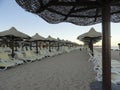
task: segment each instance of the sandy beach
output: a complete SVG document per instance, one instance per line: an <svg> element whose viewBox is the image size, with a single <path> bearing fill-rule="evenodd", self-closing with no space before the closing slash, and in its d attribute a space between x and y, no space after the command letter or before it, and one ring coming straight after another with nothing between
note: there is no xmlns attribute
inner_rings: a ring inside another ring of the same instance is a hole
<svg viewBox="0 0 120 90"><path fill-rule="evenodd" d="M67 53L53 57L46 58L41 60L42 61L38 61L31 63L27 63L23 65L18 66L14 68L11 68L5 71L0 71L0 79L1 77L0 84L0 90L90 90L90 86L89 86L91 82L95 81L95 72L93 71L93 67L92 63L88 62L89 56L86 51L85 51L76 50L69 53Z"/></svg>

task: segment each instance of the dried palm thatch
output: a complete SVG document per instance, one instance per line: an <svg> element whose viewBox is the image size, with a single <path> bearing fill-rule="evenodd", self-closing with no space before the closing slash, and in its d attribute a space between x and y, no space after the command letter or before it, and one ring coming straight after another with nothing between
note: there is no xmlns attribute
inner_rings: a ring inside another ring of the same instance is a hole
<svg viewBox="0 0 120 90"><path fill-rule="evenodd" d="M101 40L102 34L99 32L95 31L94 27L93 29L92 27L88 32L81 35L76 38L81 41L82 41L89 46L90 50L91 50L93 55L94 55L93 52L93 44Z"/></svg>
<svg viewBox="0 0 120 90"><path fill-rule="evenodd" d="M58 43L57 39L54 38L49 35L46 39L47 42L48 40L49 46L49 50L51 53L51 46L53 46L57 41Z"/></svg>
<svg viewBox="0 0 120 90"><path fill-rule="evenodd" d="M37 33L35 35L31 37L30 41L44 41L45 39L45 38L41 36Z"/></svg>
<svg viewBox="0 0 120 90"><path fill-rule="evenodd" d="M12 27L8 30L7 30L0 32L0 37L10 37L23 38L29 38L31 37L26 34L19 31L14 27Z"/></svg>
<svg viewBox="0 0 120 90"><path fill-rule="evenodd" d="M77 37L77 39L86 43L88 42L88 44L91 38L93 41L93 43L95 43L101 40L102 34L102 33L95 31L94 27L93 29L92 27L89 31Z"/></svg>
<svg viewBox="0 0 120 90"><path fill-rule="evenodd" d="M6 40L10 42L10 45L12 50L12 54L11 54L14 59L14 54L15 56L14 52L14 48L15 44L14 46L15 42L16 41L20 41L24 39L30 38L30 36L17 30L15 27L10 28L9 30L7 30L0 32L0 37L4 38L2 39L8 39Z"/></svg>
<svg viewBox="0 0 120 90"><path fill-rule="evenodd" d="M65 22L70 22L79 25L90 25L102 22L102 10L103 4L102 0L16 0L19 5L27 11L31 12L38 15L39 16L46 20L47 22L52 23L59 23L64 21ZM109 0L110 2L111 10L110 12L111 16L111 20L109 21L115 22L119 22L120 20L120 0Z"/></svg>
<svg viewBox="0 0 120 90"><path fill-rule="evenodd" d="M38 52L38 41L46 41L46 39L38 34L37 32L35 35L31 37L30 41L35 41L36 43L36 52L38 55L39 50Z"/></svg>

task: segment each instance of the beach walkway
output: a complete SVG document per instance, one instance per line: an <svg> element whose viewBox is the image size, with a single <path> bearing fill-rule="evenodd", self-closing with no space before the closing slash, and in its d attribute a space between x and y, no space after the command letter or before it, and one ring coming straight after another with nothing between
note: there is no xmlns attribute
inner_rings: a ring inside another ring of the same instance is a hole
<svg viewBox="0 0 120 90"><path fill-rule="evenodd" d="M67 53L53 57L46 58L41 60L42 61L38 61L31 63L29 63L12 68L5 71L0 71L0 90L90 90L89 84L93 81L94 81L95 76L95 72L93 70L93 66L91 62L88 62L89 56L88 56L86 51L85 51L76 50L69 53Z"/></svg>

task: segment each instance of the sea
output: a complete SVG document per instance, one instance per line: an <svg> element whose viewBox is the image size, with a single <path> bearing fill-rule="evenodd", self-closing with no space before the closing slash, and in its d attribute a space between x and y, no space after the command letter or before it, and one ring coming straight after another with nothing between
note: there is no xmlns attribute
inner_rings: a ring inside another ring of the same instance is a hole
<svg viewBox="0 0 120 90"><path fill-rule="evenodd" d="M117 46L111 46L111 49L115 50L119 50L119 47Z"/></svg>
<svg viewBox="0 0 120 90"><path fill-rule="evenodd" d="M119 47L117 46L111 46L111 49L115 50L119 50ZM98 48L102 48L102 46L97 46L99 47L95 47Z"/></svg>

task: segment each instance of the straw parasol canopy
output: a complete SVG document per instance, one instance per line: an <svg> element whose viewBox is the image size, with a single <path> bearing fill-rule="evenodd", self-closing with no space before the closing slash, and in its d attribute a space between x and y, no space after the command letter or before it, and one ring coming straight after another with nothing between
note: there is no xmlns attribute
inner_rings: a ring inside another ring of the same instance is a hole
<svg viewBox="0 0 120 90"><path fill-rule="evenodd" d="M81 35L77 37L77 39L84 42L84 43L89 45L89 47L93 54L93 44L101 40L102 38L102 33L95 31L96 30L92 27L88 32Z"/></svg>
<svg viewBox="0 0 120 90"><path fill-rule="evenodd" d="M31 37L30 41L35 41L36 43L36 53L38 53L38 41L45 41L46 39L38 34L37 32L35 35Z"/></svg>
<svg viewBox="0 0 120 90"><path fill-rule="evenodd" d="M33 41L43 41L47 39L41 36L37 33L33 36L32 36L30 40Z"/></svg>
<svg viewBox="0 0 120 90"><path fill-rule="evenodd" d="M102 23L102 34L103 38L102 43L102 49L103 73L103 83L102 85L104 90L111 90L111 54L110 50L111 46L110 31L110 21L113 22L120 22L120 0L16 0L17 3L23 8L27 11L32 13L36 14L41 17L45 20L50 23L54 23L67 22L73 23L77 25L83 25L83 26L87 25L91 25L99 23L103 22Z"/></svg>
<svg viewBox="0 0 120 90"><path fill-rule="evenodd" d="M103 0L16 0L17 3L23 8L27 11L28 11L32 13L36 14L41 17L45 20L50 23L59 23L64 21L65 22L70 22L79 25L90 25L102 22L102 6L104 2L101 1ZM119 22L120 20L120 15L118 14L120 10L120 1L118 0L109 0L111 7L111 21L114 22Z"/></svg>
<svg viewBox="0 0 120 90"><path fill-rule="evenodd" d="M49 50L51 53L51 46L52 42L54 45L56 41L57 43L57 39L54 38L49 35L46 39L49 43Z"/></svg>
<svg viewBox="0 0 120 90"><path fill-rule="evenodd" d="M0 36L2 37L6 36L7 37L13 37L11 36L18 38L16 37L23 38L29 38L31 37L26 34L19 31L14 27L12 27L8 30L6 30L2 32L0 32Z"/></svg>
<svg viewBox="0 0 120 90"><path fill-rule="evenodd" d="M92 27L89 31L77 37L79 38L76 39L82 40L80 41L84 40L85 37L91 38L95 38L93 37L101 39L102 35L102 33L95 31L96 30Z"/></svg>
<svg viewBox="0 0 120 90"><path fill-rule="evenodd" d="M0 32L0 37L3 37L1 38L6 37L7 40L10 40L11 44L12 52L12 57L14 57L14 41L18 41L24 39L30 38L30 36L28 36L28 35L23 33L19 31L14 27L10 28L9 30L7 30Z"/></svg>
<svg viewBox="0 0 120 90"><path fill-rule="evenodd" d="M60 38L57 38L57 48L58 46L57 51L59 51L61 41Z"/></svg>
<svg viewBox="0 0 120 90"><path fill-rule="evenodd" d="M51 42L56 42L58 40L54 38L49 35L46 39L47 40Z"/></svg>

